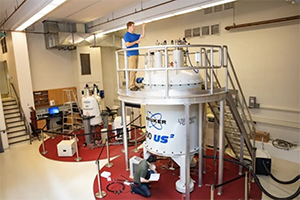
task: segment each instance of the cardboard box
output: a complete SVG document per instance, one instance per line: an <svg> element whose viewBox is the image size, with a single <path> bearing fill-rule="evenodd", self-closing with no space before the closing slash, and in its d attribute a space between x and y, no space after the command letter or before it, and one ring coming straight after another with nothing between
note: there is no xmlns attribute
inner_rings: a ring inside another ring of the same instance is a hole
<svg viewBox="0 0 300 200"><path fill-rule="evenodd" d="M261 142L263 138L263 142L268 142L270 138L270 133L261 131L256 131L255 139L256 141L260 141ZM250 138L253 139L252 136L252 134L250 134Z"/></svg>

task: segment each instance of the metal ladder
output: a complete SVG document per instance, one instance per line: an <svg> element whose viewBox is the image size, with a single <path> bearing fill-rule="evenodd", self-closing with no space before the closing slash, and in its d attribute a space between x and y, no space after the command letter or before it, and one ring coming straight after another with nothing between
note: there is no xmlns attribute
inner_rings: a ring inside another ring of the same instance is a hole
<svg viewBox="0 0 300 200"><path fill-rule="evenodd" d="M254 138L255 130L254 123L252 119L251 115L248 109L242 89L240 85L230 57L227 51L227 55L229 63L227 67L228 71L229 82L234 91L238 90L240 95L236 95L236 100L234 100L231 93L227 91L226 99L226 103L224 113L224 127L225 137L227 141L229 146L237 159L244 163L244 156L252 160L253 169L255 170L255 140L253 140L253 144L251 144L250 135L254 135L251 137ZM214 115L214 118L219 125L219 108L217 102L209 102L208 105ZM221 85L219 81L215 72L213 70L213 75L215 79L215 84L213 84L214 88L221 88ZM204 52L206 58L209 64L210 62L209 57L207 52ZM241 173L242 168L241 166L239 172Z"/></svg>
<svg viewBox="0 0 300 200"><path fill-rule="evenodd" d="M82 124L81 109L78 102L76 92L74 89L67 89L63 90L63 99L64 103L63 116L63 133L67 134L72 132L82 127ZM67 101L65 101L65 96L67 99Z"/></svg>

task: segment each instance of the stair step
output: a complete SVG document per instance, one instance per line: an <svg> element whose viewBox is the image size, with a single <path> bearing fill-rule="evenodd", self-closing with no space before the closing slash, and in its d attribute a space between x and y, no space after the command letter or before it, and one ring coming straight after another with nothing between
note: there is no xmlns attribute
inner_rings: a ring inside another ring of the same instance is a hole
<svg viewBox="0 0 300 200"><path fill-rule="evenodd" d="M9 137L13 137L21 134L26 134L26 129L22 129L18 130L9 132L7 132L7 134Z"/></svg>
<svg viewBox="0 0 300 200"><path fill-rule="evenodd" d="M23 122L24 125L24 123L22 119L19 117L19 119L14 121L7 121L6 124L11 124L21 122Z"/></svg>
<svg viewBox="0 0 300 200"><path fill-rule="evenodd" d="M8 127L8 131L7 132L9 133L16 132L24 130L26 130L24 125L20 125L22 126L14 127L15 128Z"/></svg>
<svg viewBox="0 0 300 200"><path fill-rule="evenodd" d="M16 102L16 100L12 98L3 98L2 101L4 103L12 102Z"/></svg>
<svg viewBox="0 0 300 200"><path fill-rule="evenodd" d="M27 136L29 135L25 133L25 134L18 135L14 136L8 137L8 140L18 138L23 136Z"/></svg>
<svg viewBox="0 0 300 200"><path fill-rule="evenodd" d="M5 112L4 110L4 115L6 116L7 115L20 113L19 110L20 109L16 109L8 111Z"/></svg>
<svg viewBox="0 0 300 200"><path fill-rule="evenodd" d="M14 124L10 126L8 124L8 127L6 128L11 129L16 128L24 126L24 122L22 121L21 123L17 122L20 124Z"/></svg>
<svg viewBox="0 0 300 200"><path fill-rule="evenodd" d="M12 122L20 120L22 120L20 116L21 115L14 117L5 118L6 123Z"/></svg>
<svg viewBox="0 0 300 200"><path fill-rule="evenodd" d="M5 117L6 121L8 119L12 119L16 117L20 117L21 116L20 112L18 112L14 113L6 114Z"/></svg>
<svg viewBox="0 0 300 200"><path fill-rule="evenodd" d="M24 142L31 140L28 138L27 139L17 140L18 141L9 142L9 145L11 145Z"/></svg>

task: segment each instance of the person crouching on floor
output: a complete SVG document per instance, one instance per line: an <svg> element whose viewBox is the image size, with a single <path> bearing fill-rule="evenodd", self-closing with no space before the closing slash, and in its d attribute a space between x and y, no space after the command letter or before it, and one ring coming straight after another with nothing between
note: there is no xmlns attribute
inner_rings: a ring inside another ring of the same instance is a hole
<svg viewBox="0 0 300 200"><path fill-rule="evenodd" d="M151 195L150 191L149 190L149 185L151 181L147 179L149 179L151 174L153 173L157 173L155 169L155 167L154 163L155 163L157 159L155 155L150 155L145 161L145 159L141 161L140 162L137 167L134 176L134 184L131 185L131 193L135 194L133 193L139 194L145 197L150 197Z"/></svg>

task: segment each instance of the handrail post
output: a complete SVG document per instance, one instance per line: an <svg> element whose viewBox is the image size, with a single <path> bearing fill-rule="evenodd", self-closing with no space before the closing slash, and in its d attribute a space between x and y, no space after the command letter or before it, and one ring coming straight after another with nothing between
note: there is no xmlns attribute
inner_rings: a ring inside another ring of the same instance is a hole
<svg viewBox="0 0 300 200"><path fill-rule="evenodd" d="M44 134L43 130L41 130L42 144L43 151L41 153L44 155L48 153L49 152L45 150L44 138Z"/></svg>
<svg viewBox="0 0 300 200"><path fill-rule="evenodd" d="M107 155L107 160L108 160L106 165L105 166L109 168L113 166L113 163L110 162L110 157L109 142L109 138L107 129L102 129L104 133L105 130L107 134L106 135L106 141Z"/></svg>
<svg viewBox="0 0 300 200"><path fill-rule="evenodd" d="M211 86L210 90L210 94L213 95L213 86L214 78L213 73L214 75L213 71L214 73L213 69L214 71L213 66L213 47L211 47L210 50L210 68L211 66L210 73L210 79L211 83L209 84L211 84L210 88Z"/></svg>
<svg viewBox="0 0 300 200"><path fill-rule="evenodd" d="M101 190L101 184L100 169L99 160L96 161L97 169L98 185L99 190L95 195L96 198L104 198L106 196L106 192Z"/></svg>
<svg viewBox="0 0 300 200"><path fill-rule="evenodd" d="M75 144L76 156L77 156L74 160L78 162L83 159L80 157L79 156L78 148L77 139L77 135L75 134L74 133L75 137Z"/></svg>

